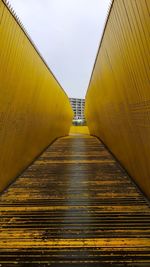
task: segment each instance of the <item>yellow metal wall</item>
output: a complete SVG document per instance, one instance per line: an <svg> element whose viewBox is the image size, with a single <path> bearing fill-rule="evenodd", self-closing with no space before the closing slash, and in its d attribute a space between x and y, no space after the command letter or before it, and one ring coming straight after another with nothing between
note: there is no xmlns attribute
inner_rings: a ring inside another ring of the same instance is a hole
<svg viewBox="0 0 150 267"><path fill-rule="evenodd" d="M57 137L67 135L69 131L73 115L73 113L67 96L51 73L46 65L32 44L6 6L2 0L0 0L0 192L37 156L37 155Z"/></svg>
<svg viewBox="0 0 150 267"><path fill-rule="evenodd" d="M68 134L88 134L89 136L89 130L87 126L71 126L70 129L70 133Z"/></svg>
<svg viewBox="0 0 150 267"><path fill-rule="evenodd" d="M150 0L114 0L107 22L96 60L86 98L86 118L91 134L98 136L105 143L121 162L145 193L150 197L150 74L149 63L150 55L150 27Z"/></svg>

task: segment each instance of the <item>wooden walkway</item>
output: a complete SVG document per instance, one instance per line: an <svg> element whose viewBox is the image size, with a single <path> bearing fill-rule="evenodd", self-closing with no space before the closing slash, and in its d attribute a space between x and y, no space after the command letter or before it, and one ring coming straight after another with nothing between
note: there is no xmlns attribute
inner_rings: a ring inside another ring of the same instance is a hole
<svg viewBox="0 0 150 267"><path fill-rule="evenodd" d="M6 192L1 195L0 200L0 266L27 266L36 267L40 266L71 267L88 266L92 267L115 266L145 266L150 267L150 209L147 202L125 172L112 156L96 138L88 136L71 136L58 140L51 146L10 186Z"/></svg>

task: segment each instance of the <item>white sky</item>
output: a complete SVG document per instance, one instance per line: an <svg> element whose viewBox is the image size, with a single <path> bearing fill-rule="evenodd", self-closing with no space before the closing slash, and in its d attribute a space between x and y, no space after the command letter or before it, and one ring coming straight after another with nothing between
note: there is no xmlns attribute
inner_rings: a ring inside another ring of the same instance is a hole
<svg viewBox="0 0 150 267"><path fill-rule="evenodd" d="M10 3L23 23L26 29L52 71L70 98L71 97L84 98L85 96L92 70L104 25L111 0L9 0Z"/></svg>

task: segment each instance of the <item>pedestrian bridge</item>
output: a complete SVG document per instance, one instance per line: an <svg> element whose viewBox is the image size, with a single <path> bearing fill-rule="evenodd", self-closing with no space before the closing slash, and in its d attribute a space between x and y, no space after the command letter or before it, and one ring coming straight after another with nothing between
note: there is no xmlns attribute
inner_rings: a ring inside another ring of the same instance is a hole
<svg viewBox="0 0 150 267"><path fill-rule="evenodd" d="M0 166L0 266L10 267L15 266L53 266L58 267L83 266L133 266L150 267L150 207L149 203L150 191L150 122L149 107L150 101L149 50L149 18L150 2L141 0L135 1L114 0L111 5L95 62L86 96L86 107L85 112L88 129L71 127L73 114L68 97L40 54L7 2L0 0L0 149L1 153Z"/></svg>

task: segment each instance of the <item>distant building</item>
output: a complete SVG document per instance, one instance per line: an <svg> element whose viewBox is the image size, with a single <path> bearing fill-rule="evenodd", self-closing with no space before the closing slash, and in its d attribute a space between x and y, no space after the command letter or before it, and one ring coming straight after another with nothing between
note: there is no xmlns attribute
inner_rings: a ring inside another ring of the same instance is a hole
<svg viewBox="0 0 150 267"><path fill-rule="evenodd" d="M74 98L70 98L70 102L74 112L74 116L73 120L80 120L84 121L85 119L84 113L85 103L85 99Z"/></svg>

